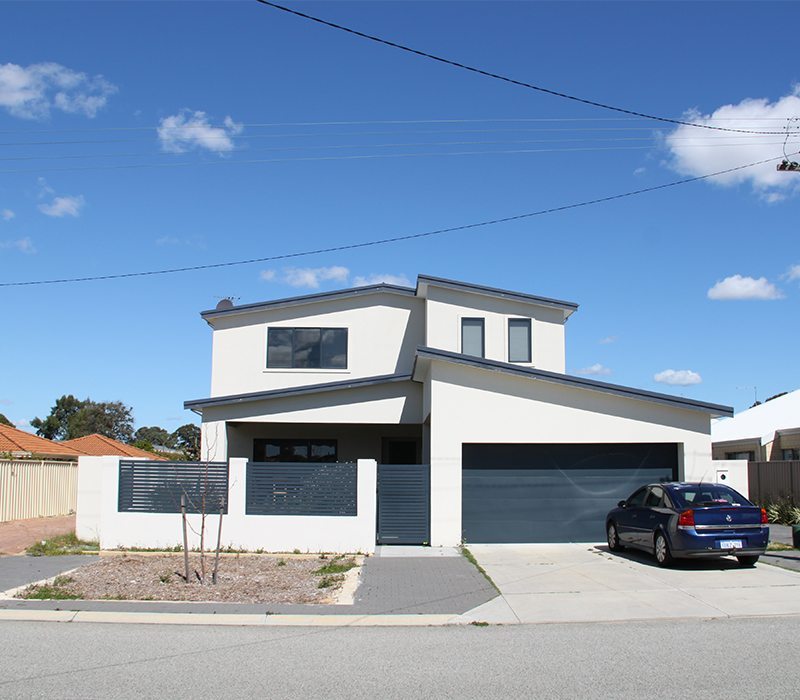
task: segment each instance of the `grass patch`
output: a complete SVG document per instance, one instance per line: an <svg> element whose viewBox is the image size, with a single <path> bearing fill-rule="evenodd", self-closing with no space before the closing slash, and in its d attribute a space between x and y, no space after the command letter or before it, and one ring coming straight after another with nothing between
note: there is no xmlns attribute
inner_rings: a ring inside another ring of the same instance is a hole
<svg viewBox="0 0 800 700"><path fill-rule="evenodd" d="M356 561L352 558L346 560L342 557L337 557L313 572L314 574L321 575L332 575L343 574L357 566Z"/></svg>
<svg viewBox="0 0 800 700"><path fill-rule="evenodd" d="M341 575L330 575L322 576L316 588L322 589L334 587L341 583L344 579L344 575L340 574Z"/></svg>
<svg viewBox="0 0 800 700"><path fill-rule="evenodd" d="M469 623L469 624L473 626L480 627L485 627L489 626L489 623L484 621L473 621Z"/></svg>
<svg viewBox="0 0 800 700"><path fill-rule="evenodd" d="M26 553L32 556L55 556L90 553L95 553L99 551L99 542L86 541L78 539L74 532L63 535L58 535L36 543L26 549Z"/></svg>
<svg viewBox="0 0 800 700"><path fill-rule="evenodd" d="M500 590L482 566L477 561L474 556L465 545L461 544L460 549L462 554L470 563L474 565L477 569L491 585L498 594Z"/></svg>
<svg viewBox="0 0 800 700"><path fill-rule="evenodd" d="M72 577L63 576L56 576L51 584L46 584L32 585L26 588L18 597L31 600L72 600L82 597L68 587L73 581Z"/></svg>
<svg viewBox="0 0 800 700"><path fill-rule="evenodd" d="M793 546L786 544L778 542L770 542L767 547L767 551L790 551L795 549Z"/></svg>

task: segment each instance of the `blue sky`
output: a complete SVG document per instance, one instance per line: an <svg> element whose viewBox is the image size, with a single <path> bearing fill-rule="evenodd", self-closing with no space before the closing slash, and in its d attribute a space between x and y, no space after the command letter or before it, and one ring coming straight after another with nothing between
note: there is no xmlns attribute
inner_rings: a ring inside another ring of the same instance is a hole
<svg viewBox="0 0 800 700"><path fill-rule="evenodd" d="M265 257L461 225L635 190L781 155L783 136L725 134L637 119L552 97L399 52L249 2L201 3L5 3L0 8L0 283L135 272ZM121 400L133 407L137 425L178 426L196 417L182 408L183 400L209 395L211 332L197 314L228 295L243 303L340 288L374 280L410 281L422 272L575 301L582 305L567 326L567 370L603 380L732 405L738 410L778 392L798 388L800 265L796 217L800 174L778 174L773 163L729 176L586 208L430 238L295 259L188 273L69 284L0 287L5 333L0 359L0 411L22 427L66 392L98 400ZM800 20L796 3L454 2L301 2L291 6L357 29L548 88L647 113L760 131L797 130L791 117L800 117L797 50L782 31Z"/></svg>

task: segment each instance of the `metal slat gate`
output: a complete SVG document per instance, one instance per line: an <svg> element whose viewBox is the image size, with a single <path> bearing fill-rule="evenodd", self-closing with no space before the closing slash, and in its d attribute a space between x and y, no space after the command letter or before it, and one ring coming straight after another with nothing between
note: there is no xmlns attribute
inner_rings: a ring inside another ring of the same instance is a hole
<svg viewBox="0 0 800 700"><path fill-rule="evenodd" d="M429 465L414 464L410 465L379 464L377 476L378 492L377 543L381 545L391 544L406 545L430 544L430 472Z"/></svg>

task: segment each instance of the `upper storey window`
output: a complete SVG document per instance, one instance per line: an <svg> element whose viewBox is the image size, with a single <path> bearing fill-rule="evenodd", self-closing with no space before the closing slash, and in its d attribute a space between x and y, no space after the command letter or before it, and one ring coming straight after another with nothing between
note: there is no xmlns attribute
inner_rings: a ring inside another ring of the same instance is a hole
<svg viewBox="0 0 800 700"><path fill-rule="evenodd" d="M344 328L269 328L267 346L267 368L347 369L348 340L348 330Z"/></svg>
<svg viewBox="0 0 800 700"><path fill-rule="evenodd" d="M485 354L485 324L483 318L461 318L461 350L462 354L484 358Z"/></svg>
<svg viewBox="0 0 800 700"><path fill-rule="evenodd" d="M512 319L508 320L508 342L509 362L531 363L531 319Z"/></svg>

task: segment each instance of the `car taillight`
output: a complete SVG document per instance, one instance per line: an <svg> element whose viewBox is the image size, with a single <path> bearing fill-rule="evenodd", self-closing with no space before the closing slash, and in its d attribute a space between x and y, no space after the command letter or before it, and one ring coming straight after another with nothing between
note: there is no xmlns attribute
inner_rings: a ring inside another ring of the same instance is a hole
<svg viewBox="0 0 800 700"><path fill-rule="evenodd" d="M684 511L680 513L678 521L678 527L694 527L695 525L694 511L690 509Z"/></svg>
<svg viewBox="0 0 800 700"><path fill-rule="evenodd" d="M764 525L768 524L768 519L766 511L764 508L761 508L761 524Z"/></svg>

